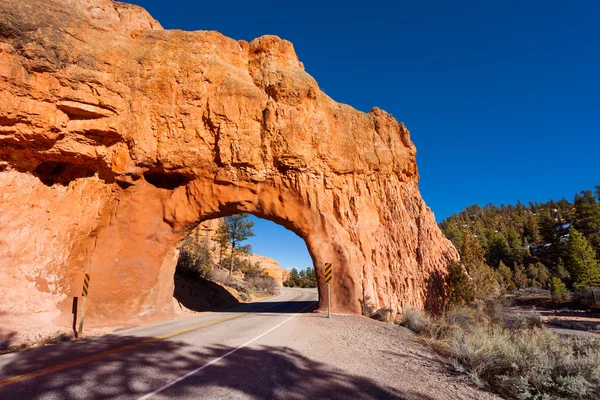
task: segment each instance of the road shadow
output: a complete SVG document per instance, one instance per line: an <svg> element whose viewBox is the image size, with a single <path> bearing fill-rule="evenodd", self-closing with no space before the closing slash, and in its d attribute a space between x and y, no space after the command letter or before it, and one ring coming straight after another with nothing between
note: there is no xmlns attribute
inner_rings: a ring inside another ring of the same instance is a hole
<svg viewBox="0 0 600 400"><path fill-rule="evenodd" d="M199 312L204 311L212 311L224 307L230 307L240 304L238 300L222 286L208 280L199 277L176 273L174 276L174 297L178 302L180 306L190 310Z"/></svg>
<svg viewBox="0 0 600 400"><path fill-rule="evenodd" d="M282 313L289 313L293 314L298 313L310 313L319 306L317 301L290 301L276 302L262 301L260 302L246 303L235 307L217 310L220 312L226 312L237 313L241 312L256 313L271 313L275 314Z"/></svg>
<svg viewBox="0 0 600 400"><path fill-rule="evenodd" d="M199 277L192 274L175 273L174 278L174 297L178 302L180 307L199 312L208 311L229 312L236 313L240 312L257 313L285 313L310 312L315 308L311 308L313 301L291 301L279 302L261 301L249 303L241 303L222 286L214 282Z"/></svg>
<svg viewBox="0 0 600 400"><path fill-rule="evenodd" d="M0 363L0 380L49 366L69 362L71 366L50 373L0 385L0 399L82 399L137 398L215 359L232 352L235 348L220 345L199 349L180 341L170 340L151 341L151 338L106 336L93 341L80 341L88 346L78 347L68 343L13 354L8 362ZM351 374L309 358L290 348L266 346L239 349L228 356L169 388L162 394L176 398L215 398L238 397L274 399L307 398L334 399L402 399L433 400L428 396L411 391L406 392L382 385L369 378ZM108 349L124 345L130 346L124 350L111 352L101 357L91 356L84 365L71 361L85 355L85 348ZM147 341L144 345L135 345L141 341Z"/></svg>

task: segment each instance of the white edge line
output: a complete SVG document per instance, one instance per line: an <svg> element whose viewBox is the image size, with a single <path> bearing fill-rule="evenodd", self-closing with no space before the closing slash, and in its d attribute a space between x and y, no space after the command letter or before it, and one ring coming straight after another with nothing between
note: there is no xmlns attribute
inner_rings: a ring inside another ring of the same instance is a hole
<svg viewBox="0 0 600 400"><path fill-rule="evenodd" d="M252 343L276 329L295 317L303 311L313 305L317 301L314 301L296 313L280 323L265 332L234 349L219 357L214 359L198 368L189 372L182 376L178 378L137 399L139 400L144 400L148 399L170 387L199 372L225 358Z"/></svg>

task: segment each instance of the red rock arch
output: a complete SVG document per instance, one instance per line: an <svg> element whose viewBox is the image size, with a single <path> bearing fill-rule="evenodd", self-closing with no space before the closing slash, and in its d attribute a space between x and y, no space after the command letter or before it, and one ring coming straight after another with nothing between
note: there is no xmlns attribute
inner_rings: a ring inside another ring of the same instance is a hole
<svg viewBox="0 0 600 400"><path fill-rule="evenodd" d="M90 297L90 323L97 325L118 325L141 321L147 313L170 315L172 311L173 277L178 251L178 246L191 229L203 221L242 212L275 222L291 230L303 239L316 267L319 284L322 288L321 271L324 262L332 262L337 266L333 304L334 309L346 311L359 312L354 283L340 266L347 264L348 255L335 238L336 230L318 213L306 206L297 195L291 191L263 184L246 185L242 186L211 180L197 179L173 190L157 188L146 182L139 183L128 195L121 198L108 226L101 230L95 238L90 264L84 271L94 277L93 291Z"/></svg>
<svg viewBox="0 0 600 400"><path fill-rule="evenodd" d="M4 328L29 334L70 326L71 297L79 295L83 272L92 271L89 321L94 324L115 325L169 316L177 242L199 221L240 211L250 212L286 226L304 238L318 269L326 261L336 265L334 310L360 312L359 300L369 296L375 307L391 307L399 312L405 305L440 307L441 282L448 260L459 257L455 249L442 235L418 191L416 151L405 126L377 107L366 114L331 100L305 70L289 42L269 35L248 43L227 38L216 32L166 31L141 8L108 0L71 0L66 9L62 0L24 0L0 2L0 163L0 264L0 304Z"/></svg>

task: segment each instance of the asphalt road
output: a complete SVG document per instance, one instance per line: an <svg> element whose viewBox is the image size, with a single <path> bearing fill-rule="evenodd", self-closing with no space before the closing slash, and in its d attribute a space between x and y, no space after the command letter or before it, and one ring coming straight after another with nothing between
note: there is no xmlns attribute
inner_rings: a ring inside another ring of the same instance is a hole
<svg viewBox="0 0 600 400"><path fill-rule="evenodd" d="M597 333L591 331L587 331L557 327L552 326L548 326L549 329L555 333L564 336L571 336L588 338L593 339L600 339L600 335Z"/></svg>
<svg viewBox="0 0 600 400"><path fill-rule="evenodd" d="M273 372L288 367L285 357L274 357L260 349L276 343L279 349L285 348L288 330L283 329L286 324L293 325L299 313L310 313L317 305L317 290L284 288L279 296L260 302L246 304L222 311L205 313L193 317L120 331L113 334L9 354L0 357L0 399L86 399L117 398L121 399L208 398L243 398L270 397L271 387L261 387L261 382L272 382Z"/></svg>
<svg viewBox="0 0 600 400"><path fill-rule="evenodd" d="M0 356L0 400L21 399L254 399L335 399L370 400L394 399L417 400L499 400L496 396L473 387L466 376L458 376L449 363L414 341L414 334L404 328L359 316L334 314L329 320L325 313L313 312L317 304L317 289L284 289L278 297L217 312L202 313L192 317L120 331L109 335L88 338Z"/></svg>

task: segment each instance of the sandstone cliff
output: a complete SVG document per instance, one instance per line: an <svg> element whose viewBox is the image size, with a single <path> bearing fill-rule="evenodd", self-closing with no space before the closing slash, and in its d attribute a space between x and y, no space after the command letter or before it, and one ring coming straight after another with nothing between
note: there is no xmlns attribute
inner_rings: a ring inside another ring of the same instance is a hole
<svg viewBox="0 0 600 400"><path fill-rule="evenodd" d="M283 286L283 282L289 277L289 270L282 268L279 263L275 260L269 257L255 254L251 254L248 259L253 263L259 263L260 268L276 281L279 286Z"/></svg>
<svg viewBox="0 0 600 400"><path fill-rule="evenodd" d="M84 272L92 275L86 322L89 326L120 326L162 319L172 315L173 274L179 243L200 221L246 211L286 226L305 240L320 279L324 262L333 262L335 270L332 305L335 311L360 312L359 301L369 295L375 305L400 311L407 304L434 309L440 305L442 280L448 260L459 257L455 249L442 235L419 193L415 149L405 126L377 107L365 114L326 96L298 59L291 43L273 36L260 37L250 42L232 40L216 32L166 31L141 8L108 0L3 0L0 9L0 326L25 338L72 326L72 298L80 295ZM325 290L320 290L320 303L325 304Z"/></svg>

